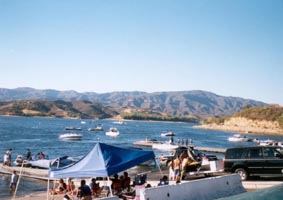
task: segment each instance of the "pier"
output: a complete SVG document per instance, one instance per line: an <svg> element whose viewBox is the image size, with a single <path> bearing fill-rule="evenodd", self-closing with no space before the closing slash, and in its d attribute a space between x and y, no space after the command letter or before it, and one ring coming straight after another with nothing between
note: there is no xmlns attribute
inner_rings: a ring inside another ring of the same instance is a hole
<svg viewBox="0 0 283 200"><path fill-rule="evenodd" d="M219 148L203 147L196 146L189 144L191 145L186 146L182 145L179 146L182 147L192 147L201 151L206 152L218 153L222 153L224 154L226 150L226 149ZM160 141L154 141L144 140L142 141L137 141L133 143L134 145L148 147L152 147L153 144L162 144L162 142Z"/></svg>
<svg viewBox="0 0 283 200"><path fill-rule="evenodd" d="M226 151L226 149L218 148L202 147L200 147L196 146L195 148L201 151L206 152L221 153L223 153L223 155Z"/></svg>

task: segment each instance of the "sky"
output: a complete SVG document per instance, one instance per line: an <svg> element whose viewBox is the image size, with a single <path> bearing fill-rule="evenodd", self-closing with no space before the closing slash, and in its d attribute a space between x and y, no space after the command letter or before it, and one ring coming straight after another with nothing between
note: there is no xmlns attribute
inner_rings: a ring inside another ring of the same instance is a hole
<svg viewBox="0 0 283 200"><path fill-rule="evenodd" d="M0 88L6 88L31 87L37 89L74 90L78 92L92 92L103 93L117 91L137 91L152 92L202 90L211 92L224 96L232 96L283 105L283 0L277 0L99 0L0 0Z"/></svg>

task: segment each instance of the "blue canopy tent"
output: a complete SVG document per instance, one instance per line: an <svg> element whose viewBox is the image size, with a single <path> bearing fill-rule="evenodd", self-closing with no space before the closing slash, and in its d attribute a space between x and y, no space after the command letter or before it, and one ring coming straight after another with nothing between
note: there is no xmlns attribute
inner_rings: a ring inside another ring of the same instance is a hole
<svg viewBox="0 0 283 200"><path fill-rule="evenodd" d="M108 177L112 175L123 171L152 159L155 161L155 156L153 151L148 151L127 149L113 146L102 143L96 143L93 149L77 162L70 166L60 169L56 169L49 171L49 178L69 178L67 177L76 178L104 177ZM49 180L48 182L48 190L49 188ZM48 199L48 193L47 196Z"/></svg>
<svg viewBox="0 0 283 200"><path fill-rule="evenodd" d="M92 150L76 163L68 167L59 169L52 170L49 174L49 178L65 178L69 177L76 178L103 177L106 177L123 171L152 159L156 159L153 151L148 151L127 149L113 146L102 143L97 143Z"/></svg>

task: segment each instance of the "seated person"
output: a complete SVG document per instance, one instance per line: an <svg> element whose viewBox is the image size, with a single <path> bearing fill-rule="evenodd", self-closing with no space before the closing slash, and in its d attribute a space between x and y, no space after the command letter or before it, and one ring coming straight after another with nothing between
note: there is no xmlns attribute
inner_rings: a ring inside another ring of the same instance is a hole
<svg viewBox="0 0 283 200"><path fill-rule="evenodd" d="M37 159L44 159L45 158L45 154L43 152L39 152L37 155Z"/></svg>
<svg viewBox="0 0 283 200"><path fill-rule="evenodd" d="M123 174L124 174L122 181L122 188L125 189L129 190L130 189L131 179L128 175L128 172L124 172Z"/></svg>
<svg viewBox="0 0 283 200"><path fill-rule="evenodd" d="M97 197L100 195L103 189L104 188L99 186L101 185L95 181L97 180L94 178L92 178L91 181L90 186L89 184L92 194L93 195Z"/></svg>
<svg viewBox="0 0 283 200"><path fill-rule="evenodd" d="M68 193L69 194L76 195L76 191L77 193L76 188L76 187L74 183L75 182L71 180L73 179L68 179L68 183L66 189L66 190Z"/></svg>
<svg viewBox="0 0 283 200"><path fill-rule="evenodd" d="M92 199L91 195L91 191L88 185L86 185L86 181L84 179L82 180L81 181L81 185L78 189L78 192L77 197L78 197L82 200L90 200Z"/></svg>
<svg viewBox="0 0 283 200"><path fill-rule="evenodd" d="M114 178L110 180L112 181L111 188L114 194L115 194L119 193L122 187L122 184L120 179L118 178L118 174L114 174Z"/></svg>
<svg viewBox="0 0 283 200"><path fill-rule="evenodd" d="M59 183L57 190L56 189L57 194L61 194L65 192L67 188L66 185L66 184L62 178L61 180L60 178Z"/></svg>
<svg viewBox="0 0 283 200"><path fill-rule="evenodd" d="M59 180L59 184L58 187L54 190L49 191L53 194L61 194L65 193L67 188L66 184L62 178Z"/></svg>
<svg viewBox="0 0 283 200"><path fill-rule="evenodd" d="M158 186L167 185L169 184L168 178L165 174L162 178L161 180L160 178L160 184L159 182Z"/></svg>

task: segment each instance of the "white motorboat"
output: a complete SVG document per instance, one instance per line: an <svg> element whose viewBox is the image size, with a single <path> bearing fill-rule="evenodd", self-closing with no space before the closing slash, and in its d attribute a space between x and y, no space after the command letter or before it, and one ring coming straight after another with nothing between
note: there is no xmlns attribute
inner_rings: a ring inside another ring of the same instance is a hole
<svg viewBox="0 0 283 200"><path fill-rule="evenodd" d="M125 124L125 122L121 120L117 121L115 121L112 123L119 124Z"/></svg>
<svg viewBox="0 0 283 200"><path fill-rule="evenodd" d="M266 140L261 140L258 142L260 146L270 146L268 145L272 146L277 146L279 145L274 145L275 143L275 141L273 140L268 139Z"/></svg>
<svg viewBox="0 0 283 200"><path fill-rule="evenodd" d="M79 131L83 129L81 127L77 127L69 126L70 127L65 127L65 130L78 130Z"/></svg>
<svg viewBox="0 0 283 200"><path fill-rule="evenodd" d="M247 136L242 136L239 134L235 134L234 136L230 137L228 137L228 141L235 142L249 142L253 140L250 138L245 137Z"/></svg>
<svg viewBox="0 0 283 200"><path fill-rule="evenodd" d="M103 131L104 129L103 130L103 125L101 124L96 125L95 127L87 129L89 130L87 131Z"/></svg>
<svg viewBox="0 0 283 200"><path fill-rule="evenodd" d="M26 162L29 167L34 168L44 169L53 168L58 168L65 167L74 163L78 161L81 157L76 157L78 158L66 156L62 156L54 159L42 158L44 159L38 159L27 161Z"/></svg>
<svg viewBox="0 0 283 200"><path fill-rule="evenodd" d="M171 151L176 149L180 146L173 144L167 143L163 143L161 144L152 144L152 148L155 149L157 149L163 151Z"/></svg>
<svg viewBox="0 0 283 200"><path fill-rule="evenodd" d="M171 131L165 131L167 132L162 132L161 135L161 137L174 136L176 135Z"/></svg>
<svg viewBox="0 0 283 200"><path fill-rule="evenodd" d="M82 134L74 133L63 133L65 134L61 134L59 137L59 139L64 140L81 140L81 139L83 135Z"/></svg>
<svg viewBox="0 0 283 200"><path fill-rule="evenodd" d="M106 135L111 137L115 137L119 136L119 132L117 128L113 127L111 127L108 132L105 133Z"/></svg>

